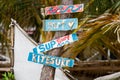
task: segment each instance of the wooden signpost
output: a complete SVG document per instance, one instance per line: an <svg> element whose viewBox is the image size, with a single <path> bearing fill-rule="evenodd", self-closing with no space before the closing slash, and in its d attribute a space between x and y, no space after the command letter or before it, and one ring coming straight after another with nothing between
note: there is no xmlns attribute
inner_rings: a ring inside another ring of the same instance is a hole
<svg viewBox="0 0 120 80"><path fill-rule="evenodd" d="M34 48L33 49L34 52L38 54L41 52L45 52L55 48L61 47L67 44L69 44L78 40L77 34L76 33L72 33L74 34L67 35L54 40L41 44Z"/></svg>
<svg viewBox="0 0 120 80"><path fill-rule="evenodd" d="M52 19L48 20L44 20L43 24L44 22L44 25L43 30L46 31L66 31L76 29L78 25L78 19L76 18L71 18L67 19L54 19L50 20Z"/></svg>
<svg viewBox="0 0 120 80"><path fill-rule="evenodd" d="M46 7L45 10L45 15L62 14L61 16L62 19L44 20L43 28L43 32L44 31L59 31L54 34L56 35L55 36L51 41L47 42L44 43L37 46L38 47L33 48L33 52L30 52L28 57L28 61L34 62L40 64L49 65L47 66L43 66L43 69L41 73L41 80L54 80L54 78L55 68L68 67L73 67L74 63L74 60L72 59L65 58L59 57L55 57L57 56L59 56L60 52L59 53L60 49L59 47L61 47L67 44L69 44L78 40L77 34L75 33L68 35L64 36L65 35L66 31L76 29L78 25L78 19L76 18L70 18L70 17L69 13L66 17L64 14L64 13L68 13L83 12L84 6L84 4L68 5L65 4L73 4L73 1L71 0L65 0L67 1L62 0L62 3L65 5L54 6ZM53 51L49 52L49 55L46 55L42 53L48 51L49 51L51 50ZM54 55L56 54L53 52L57 52L57 55L55 56ZM60 37L60 38L56 39L55 37L56 37ZM60 31L64 31L63 34L62 33L63 32L59 32ZM64 18L68 18L70 19L63 19ZM60 33L62 34L60 35L58 34ZM63 36L62 38L61 36ZM53 56L51 56L52 54ZM52 74L52 78L51 76ZM56 48L58 49L55 49ZM52 50L53 49L55 50ZM50 67L51 66L53 67ZM49 73L46 73L47 72Z"/></svg>
<svg viewBox="0 0 120 80"><path fill-rule="evenodd" d="M35 62L35 63L42 64L54 67L55 68L68 67L73 67L74 63L74 60L72 59L65 58L53 56L42 54L37 54L30 52L29 54L28 61Z"/></svg>
<svg viewBox="0 0 120 80"><path fill-rule="evenodd" d="M84 6L84 4L77 4L75 5L64 5L54 6L46 7L45 10L45 15L49 15L58 14L69 13L82 12L83 12Z"/></svg>

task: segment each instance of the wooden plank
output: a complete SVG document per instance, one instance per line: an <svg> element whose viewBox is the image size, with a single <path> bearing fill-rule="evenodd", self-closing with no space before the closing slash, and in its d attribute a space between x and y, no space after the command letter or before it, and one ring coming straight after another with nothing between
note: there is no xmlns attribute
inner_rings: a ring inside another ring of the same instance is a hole
<svg viewBox="0 0 120 80"><path fill-rule="evenodd" d="M0 72L7 71L5 72L11 71L11 68L0 68Z"/></svg>
<svg viewBox="0 0 120 80"><path fill-rule="evenodd" d="M14 35L14 29L15 29L12 25L10 30L11 34L10 36L11 36L10 40L11 38L11 50L10 55L11 67L15 66L14 65L14 48L13 50L14 46L14 37L15 33Z"/></svg>
<svg viewBox="0 0 120 80"><path fill-rule="evenodd" d="M66 31L76 29L78 25L78 19L76 18L71 18L67 19L56 19L44 20L43 24L44 22L44 26L43 30L46 31Z"/></svg>
<svg viewBox="0 0 120 80"><path fill-rule="evenodd" d="M74 5L60 5L47 7L45 9L45 15L49 15L58 14L69 13L82 12L83 12L84 4L76 4Z"/></svg>
<svg viewBox="0 0 120 80"><path fill-rule="evenodd" d="M50 66L57 68L66 67L73 67L74 63L74 60L72 59L65 58L53 56L41 54L35 54L31 52L29 54L28 61L30 61L40 64L42 64Z"/></svg>
<svg viewBox="0 0 120 80"><path fill-rule="evenodd" d="M111 74L102 76L94 79L95 80L120 80L120 72L118 72Z"/></svg>
<svg viewBox="0 0 120 80"><path fill-rule="evenodd" d="M95 63L97 65L106 65L115 64L113 65L117 64L118 65L119 64L120 66L120 60L96 60L92 61L85 61L77 62L78 67L79 66L84 65L93 65L94 67Z"/></svg>
<svg viewBox="0 0 120 80"><path fill-rule="evenodd" d="M97 71L106 70L107 71L111 71L109 70L113 71L111 70L116 71L120 70L120 66L119 68L120 64L120 60L113 60L109 61L107 60L103 61L105 60L99 60L101 61L97 61L83 62L78 62L80 63L76 64L75 65L73 68L69 68L70 71L78 71L85 70L85 71L89 70L93 71L91 70Z"/></svg>
<svg viewBox="0 0 120 80"><path fill-rule="evenodd" d="M78 67L68 68L68 70L73 71L79 71L77 72L82 71L89 71L87 70L92 71L94 71L92 70L97 71L120 71L120 67L118 66L100 66L94 67L96 66L92 67Z"/></svg>
<svg viewBox="0 0 120 80"><path fill-rule="evenodd" d="M55 48L61 47L67 44L69 44L78 40L77 34L76 33L72 33L74 34L67 35L54 40L44 43L39 45L33 49L34 53L38 53L37 54L41 52L45 52Z"/></svg>

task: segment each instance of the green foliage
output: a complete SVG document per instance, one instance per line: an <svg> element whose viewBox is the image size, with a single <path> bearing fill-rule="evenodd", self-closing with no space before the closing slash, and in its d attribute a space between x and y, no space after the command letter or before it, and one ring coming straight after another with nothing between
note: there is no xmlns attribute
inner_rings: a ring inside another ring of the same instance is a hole
<svg viewBox="0 0 120 80"><path fill-rule="evenodd" d="M87 11L88 13L89 14L94 15L98 15L102 14L113 5L111 1L112 0L94 0L94 2L89 6Z"/></svg>
<svg viewBox="0 0 120 80"><path fill-rule="evenodd" d="M114 2L116 3L107 11L114 14L116 13L119 13L120 11L120 1L115 0L118 2Z"/></svg>
<svg viewBox="0 0 120 80"><path fill-rule="evenodd" d="M14 74L11 72L5 72L5 73L1 75L3 76L2 80L15 80Z"/></svg>

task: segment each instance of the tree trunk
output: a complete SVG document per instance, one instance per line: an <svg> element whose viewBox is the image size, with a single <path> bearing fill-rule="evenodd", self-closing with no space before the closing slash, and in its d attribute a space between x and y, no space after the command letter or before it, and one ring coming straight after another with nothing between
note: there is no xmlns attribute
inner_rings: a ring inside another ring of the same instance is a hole
<svg viewBox="0 0 120 80"><path fill-rule="evenodd" d="M55 70L55 68L49 66L45 66L45 64L42 69L41 76L40 80L54 80ZM50 55L55 56L60 56L61 55L61 51L62 47L60 48L54 49L50 51L49 52ZM55 34L54 38L52 39L55 39L63 36L67 34L69 32L67 31L57 31ZM73 0L62 0L61 5L66 5L73 4ZM71 14L61 14L61 19L70 18L71 16Z"/></svg>

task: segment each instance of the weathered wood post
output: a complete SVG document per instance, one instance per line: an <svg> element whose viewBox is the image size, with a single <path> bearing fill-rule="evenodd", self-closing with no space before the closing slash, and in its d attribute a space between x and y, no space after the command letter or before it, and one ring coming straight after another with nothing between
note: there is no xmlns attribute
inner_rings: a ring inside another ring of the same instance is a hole
<svg viewBox="0 0 120 80"><path fill-rule="evenodd" d="M56 69L50 66L45 66L44 64L41 74L41 76L40 80L54 80L55 70ZM60 56L61 54L61 48L58 48L56 49L51 50L53 51L49 51L49 54L53 56ZM54 38L52 39L55 39L63 36L67 34L69 32L67 31L57 31L55 34ZM68 5L73 4L73 0L62 0L61 5ZM61 14L60 18L63 19L72 17L71 16L71 14ZM55 73L58 74L60 73Z"/></svg>

